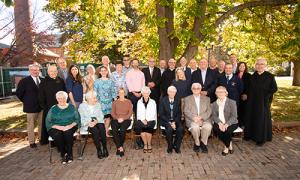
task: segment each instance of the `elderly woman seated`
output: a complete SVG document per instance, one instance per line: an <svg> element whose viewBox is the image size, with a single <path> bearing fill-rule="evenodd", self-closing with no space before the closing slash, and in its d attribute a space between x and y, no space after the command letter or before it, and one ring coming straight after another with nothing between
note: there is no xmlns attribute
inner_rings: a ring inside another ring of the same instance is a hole
<svg viewBox="0 0 300 180"><path fill-rule="evenodd" d="M120 156L124 156L124 150L123 146L125 139L126 131L127 129L130 125L132 120L129 118L132 116L133 110L132 111L133 106L130 100L126 99L125 96L125 89L121 88L118 91L119 98L115 101L112 104L112 110L111 115L113 119L111 123L112 132L114 143L116 144L117 148L117 152L116 154Z"/></svg>
<svg viewBox="0 0 300 180"><path fill-rule="evenodd" d="M61 154L61 160L62 164L71 163L73 160L73 155L72 151L73 143L73 135L76 130L80 127L80 119L79 115L77 111L72 104L67 103L68 94L64 91L60 91L56 93L56 97L58 104L51 107L47 115L45 124L49 135L54 139L54 142L57 146Z"/></svg>
<svg viewBox="0 0 300 180"><path fill-rule="evenodd" d="M222 142L223 142L225 146L222 155L225 156L229 153L231 154L233 153L232 138L233 131L238 127L237 112L236 102L235 101L228 98L227 97L228 93L225 87L221 86L219 86L216 90L216 94L218 99L212 105L212 118L214 122L213 129L214 131Z"/></svg>
<svg viewBox="0 0 300 180"><path fill-rule="evenodd" d="M84 130L88 130L92 135L93 140L97 150L97 155L99 159L103 158L108 157L107 142L106 138L106 134L104 122L104 115L103 115L100 103L97 100L97 93L93 91L88 91L90 92L87 92L85 97L87 101L79 105L79 111L81 118L81 123L82 127Z"/></svg>
<svg viewBox="0 0 300 180"><path fill-rule="evenodd" d="M153 134L157 119L157 115L156 104L154 100L150 98L150 95L151 91L149 87L146 86L141 89L142 97L138 102L137 105L137 119L136 123L135 128L136 133L141 134L142 139L144 144L144 148L143 152L146 153L151 153L152 151L151 140L152 142L152 134Z"/></svg>

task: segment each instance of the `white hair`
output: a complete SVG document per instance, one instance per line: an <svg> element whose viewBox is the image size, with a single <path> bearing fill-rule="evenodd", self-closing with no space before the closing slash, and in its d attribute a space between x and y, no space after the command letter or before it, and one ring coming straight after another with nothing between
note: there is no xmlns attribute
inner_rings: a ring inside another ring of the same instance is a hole
<svg viewBox="0 0 300 180"><path fill-rule="evenodd" d="M191 89L199 87L202 88L201 84L199 83L193 83Z"/></svg>
<svg viewBox="0 0 300 180"><path fill-rule="evenodd" d="M68 98L68 94L64 91L58 91L55 96L56 96L56 100L57 99L60 97L64 97L66 100Z"/></svg>
<svg viewBox="0 0 300 180"><path fill-rule="evenodd" d="M41 67L39 63L32 63L34 64L31 64L27 67L30 69L34 67L38 67L40 70Z"/></svg>
<svg viewBox="0 0 300 180"><path fill-rule="evenodd" d="M172 92L170 91L177 92L177 90L175 86L169 86L167 90L167 92Z"/></svg>
<svg viewBox="0 0 300 180"><path fill-rule="evenodd" d="M145 86L141 89L141 92L142 94L147 93L151 94L149 93L151 93L151 89L149 87Z"/></svg>
<svg viewBox="0 0 300 180"><path fill-rule="evenodd" d="M87 92L85 96L86 100L92 98L93 97L97 97L97 93L94 91L90 91L88 92Z"/></svg>

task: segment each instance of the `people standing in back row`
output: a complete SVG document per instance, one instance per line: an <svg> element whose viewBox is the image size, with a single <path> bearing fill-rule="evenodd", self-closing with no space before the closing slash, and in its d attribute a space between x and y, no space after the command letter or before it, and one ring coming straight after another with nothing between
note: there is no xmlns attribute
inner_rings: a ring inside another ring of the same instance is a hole
<svg viewBox="0 0 300 180"><path fill-rule="evenodd" d="M75 109L78 109L83 100L83 79L80 73L80 71L79 67L75 65L71 65L69 69L69 75L67 79L66 80L66 87L69 97L70 100Z"/></svg>
<svg viewBox="0 0 300 180"><path fill-rule="evenodd" d="M166 69L162 75L161 80L160 89L161 87L161 93L163 97L167 95L167 88L170 86L172 82L175 78L175 73L176 63L175 59L171 58L168 62L168 67L169 65L168 69Z"/></svg>
<svg viewBox="0 0 300 180"><path fill-rule="evenodd" d="M42 109L39 104L38 99L39 86L42 80L43 81L44 79L38 75L40 75L40 65L36 63L34 64L29 65L29 73L31 74L20 81L16 90L16 94L17 96L23 104L23 112L25 112L27 116L27 126L28 140L31 148L35 148L37 147L35 139L34 126L35 128L35 121L38 125L38 136L40 141L41 139L42 117L43 113Z"/></svg>
<svg viewBox="0 0 300 180"><path fill-rule="evenodd" d="M236 73L237 71L238 60L235 54L231 54L229 57L230 62L233 66L233 73Z"/></svg>
<svg viewBox="0 0 300 180"><path fill-rule="evenodd" d="M180 66L183 70L185 74L186 79L190 79L191 75L190 77L191 73L191 69L187 66L187 59L184 57L181 58L179 64L180 62Z"/></svg>

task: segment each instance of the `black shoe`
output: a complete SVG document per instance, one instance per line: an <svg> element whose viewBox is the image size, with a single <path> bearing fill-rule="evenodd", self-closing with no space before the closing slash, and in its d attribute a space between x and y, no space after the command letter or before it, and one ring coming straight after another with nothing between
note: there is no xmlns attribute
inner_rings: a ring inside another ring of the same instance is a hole
<svg viewBox="0 0 300 180"><path fill-rule="evenodd" d="M68 164L72 162L73 162L73 156L71 155L67 155L66 158Z"/></svg>
<svg viewBox="0 0 300 180"><path fill-rule="evenodd" d="M135 144L136 142L136 150L141 149L145 148L144 147L144 144L141 138L137 138Z"/></svg>
<svg viewBox="0 0 300 180"><path fill-rule="evenodd" d="M177 148L175 148L175 152L178 154L182 153L181 152L181 150Z"/></svg>
<svg viewBox="0 0 300 180"><path fill-rule="evenodd" d="M104 157L103 151L101 149L97 149L97 155L99 159L103 159Z"/></svg>
<svg viewBox="0 0 300 180"><path fill-rule="evenodd" d="M193 151L197 153L200 151L200 146L198 146L195 144L194 143Z"/></svg>
<svg viewBox="0 0 300 180"><path fill-rule="evenodd" d="M63 155L65 156L61 157L61 162L63 165L67 164L67 155Z"/></svg>
<svg viewBox="0 0 300 180"><path fill-rule="evenodd" d="M266 143L262 142L256 142L256 145L260 147L264 145Z"/></svg>
<svg viewBox="0 0 300 180"><path fill-rule="evenodd" d="M120 155L120 151L121 150L117 149L116 155Z"/></svg>
<svg viewBox="0 0 300 180"><path fill-rule="evenodd" d="M229 148L229 153L232 154L233 154L234 150L232 149L231 151Z"/></svg>
<svg viewBox="0 0 300 180"><path fill-rule="evenodd" d="M124 151L120 151L119 154L120 157L123 157L124 155Z"/></svg>
<svg viewBox="0 0 300 180"><path fill-rule="evenodd" d="M30 144L30 148L37 148L37 146L34 142L33 144Z"/></svg>
<svg viewBox="0 0 300 180"><path fill-rule="evenodd" d="M172 148L168 148L167 151L168 154L171 154L173 150Z"/></svg>
<svg viewBox="0 0 300 180"><path fill-rule="evenodd" d="M226 153L223 151L221 154L224 156L228 155L228 152Z"/></svg>
<svg viewBox="0 0 300 180"><path fill-rule="evenodd" d="M107 148L108 147L104 147L103 150L103 155L104 157L108 157L109 155Z"/></svg>
<svg viewBox="0 0 300 180"><path fill-rule="evenodd" d="M250 138L248 137L244 137L243 140L248 141L250 141Z"/></svg>
<svg viewBox="0 0 300 180"><path fill-rule="evenodd" d="M208 153L208 150L206 145L202 142L201 141L200 146L202 153Z"/></svg>

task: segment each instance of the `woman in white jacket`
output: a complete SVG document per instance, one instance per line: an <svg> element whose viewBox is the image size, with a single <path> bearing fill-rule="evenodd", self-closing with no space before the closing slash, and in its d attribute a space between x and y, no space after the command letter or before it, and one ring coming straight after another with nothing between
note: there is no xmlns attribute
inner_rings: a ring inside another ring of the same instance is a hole
<svg viewBox="0 0 300 180"><path fill-rule="evenodd" d="M151 153L152 151L151 141L152 139L152 135L156 126L157 118L156 104L154 100L150 98L150 95L151 91L149 87L146 86L141 89L142 97L138 102L137 105L137 120L135 130L136 128L136 133L140 133L143 141L144 143L144 148L143 152L146 153Z"/></svg>

